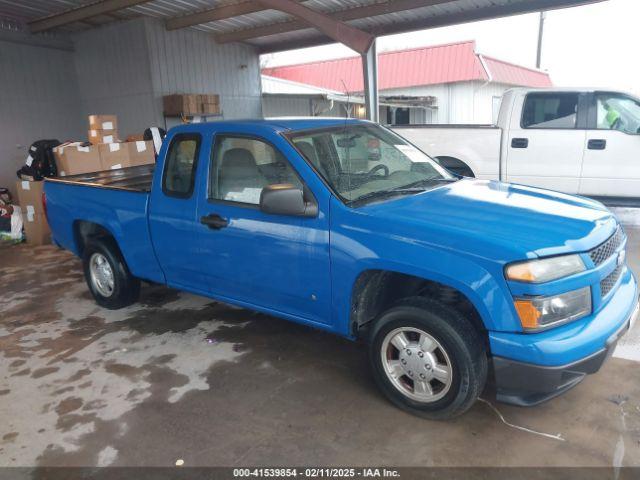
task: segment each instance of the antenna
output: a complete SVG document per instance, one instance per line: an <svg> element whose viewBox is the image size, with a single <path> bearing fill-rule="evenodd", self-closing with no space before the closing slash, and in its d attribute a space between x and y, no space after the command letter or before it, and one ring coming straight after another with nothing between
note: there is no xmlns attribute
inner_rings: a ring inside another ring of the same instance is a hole
<svg viewBox="0 0 640 480"><path fill-rule="evenodd" d="M347 96L347 104L346 109L345 118L349 118L351 110L350 93L343 79L341 79L341 83L343 84L344 89Z"/></svg>
<svg viewBox="0 0 640 480"><path fill-rule="evenodd" d="M345 82L341 79L345 92L347 95L347 106L344 125L344 135L346 136L347 132L347 128L348 124L347 121L350 115L351 104L350 99L350 94ZM351 175L352 173L350 157L350 149L348 146L346 149L347 179L349 195L351 195Z"/></svg>

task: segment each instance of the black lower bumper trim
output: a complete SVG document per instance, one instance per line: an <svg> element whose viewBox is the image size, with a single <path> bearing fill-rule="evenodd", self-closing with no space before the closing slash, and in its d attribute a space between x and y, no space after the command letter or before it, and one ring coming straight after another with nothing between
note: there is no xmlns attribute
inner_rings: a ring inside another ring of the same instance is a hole
<svg viewBox="0 0 640 480"><path fill-rule="evenodd" d="M618 341L630 328L639 315L639 308L637 304L629 319L613 334L608 338L603 349L587 357L570 364L559 366L544 366L525 363L497 356L492 357L496 392L496 400L505 403L521 406L533 406L551 399L567 391L579 383L586 375L597 372L602 365L613 352Z"/></svg>
<svg viewBox="0 0 640 480"><path fill-rule="evenodd" d="M597 372L613 349L602 350L591 356L572 364L555 367L548 367L524 363L500 357L493 357L493 364L496 386L496 399L501 402L521 406L533 406L551 399L565 392L576 385L588 374Z"/></svg>

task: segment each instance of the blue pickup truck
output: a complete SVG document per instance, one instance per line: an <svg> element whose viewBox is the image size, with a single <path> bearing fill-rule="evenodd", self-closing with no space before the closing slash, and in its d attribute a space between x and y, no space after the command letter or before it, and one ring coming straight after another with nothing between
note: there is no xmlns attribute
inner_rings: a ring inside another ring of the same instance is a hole
<svg viewBox="0 0 640 480"><path fill-rule="evenodd" d="M586 375L597 371L638 315L638 285L625 260L626 235L614 216L597 201L530 187L454 176L400 136L376 124L352 119L277 119L183 125L169 131L155 165L46 180L45 201L54 242L82 257L87 284L98 305L115 310L136 302L143 279L308 325L368 344L372 374L383 393L397 406L423 417L441 419L461 414L473 404L489 381L494 385L497 400L519 405L535 405L576 386Z"/></svg>

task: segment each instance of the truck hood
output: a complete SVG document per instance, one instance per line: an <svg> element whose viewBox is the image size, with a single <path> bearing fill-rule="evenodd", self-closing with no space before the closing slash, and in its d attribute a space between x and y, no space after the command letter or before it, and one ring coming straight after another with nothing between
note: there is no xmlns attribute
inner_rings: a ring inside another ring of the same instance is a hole
<svg viewBox="0 0 640 480"><path fill-rule="evenodd" d="M614 232L617 222L612 213L599 202L585 198L527 186L491 181L465 179L415 195L402 197L362 207L361 213L374 216L378 225L387 225L385 232L396 237L417 240L437 246L464 251L495 260L507 261L566 253L587 251L603 242Z"/></svg>

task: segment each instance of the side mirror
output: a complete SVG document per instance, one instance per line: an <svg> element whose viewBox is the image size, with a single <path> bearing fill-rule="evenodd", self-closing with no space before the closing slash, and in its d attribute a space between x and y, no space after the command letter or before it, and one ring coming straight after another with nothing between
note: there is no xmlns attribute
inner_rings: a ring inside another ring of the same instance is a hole
<svg viewBox="0 0 640 480"><path fill-rule="evenodd" d="M313 201L305 201L305 196L303 191L290 184L278 184L264 187L260 196L260 211L270 214L296 216L313 217L317 216L318 211L317 204Z"/></svg>

